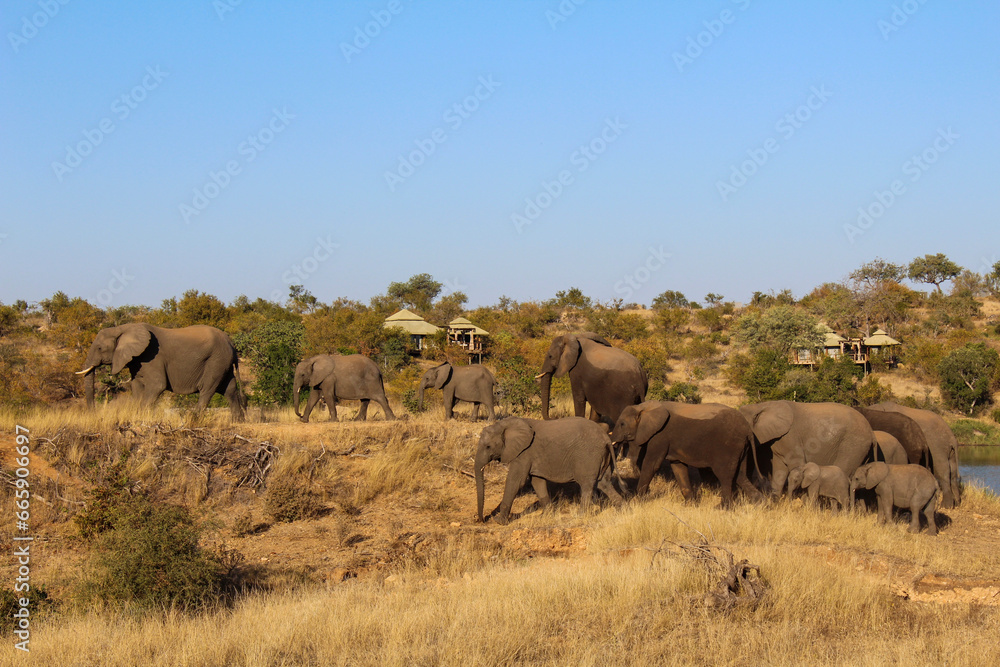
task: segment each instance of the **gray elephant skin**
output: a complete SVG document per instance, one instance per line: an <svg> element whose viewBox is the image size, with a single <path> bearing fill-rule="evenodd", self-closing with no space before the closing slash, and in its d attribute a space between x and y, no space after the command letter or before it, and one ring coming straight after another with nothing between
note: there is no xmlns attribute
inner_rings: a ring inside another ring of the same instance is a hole
<svg viewBox="0 0 1000 667"><path fill-rule="evenodd" d="M669 462L685 499L689 501L694 498L687 467L709 468L720 482L723 508L732 506L734 486L738 485L750 497L757 499L762 495L747 478L747 459L749 455L752 435L748 423L737 410L720 404L691 404L663 401L649 401L623 408L611 434L611 439L616 445L627 443L629 458L640 472L636 494L645 494L652 478L665 461Z"/></svg>
<svg viewBox="0 0 1000 667"><path fill-rule="evenodd" d="M909 463L908 457L904 448L898 439L891 434L884 431L877 430L873 431L877 442L878 449L873 452L872 461L880 461L892 464L900 465Z"/></svg>
<svg viewBox="0 0 1000 667"><path fill-rule="evenodd" d="M501 523L507 523L513 502L518 492L529 479L542 507L549 506L548 483L578 483L581 491L581 511L586 512L589 507L595 486L616 503L621 502L621 497L612 485L610 475L613 458L611 443L605 428L594 422L580 417L570 417L548 421L513 417L508 417L485 427L481 433L475 458L475 474L477 493L477 512L479 520L483 520L485 490L484 467L493 460L509 465L502 501L491 514Z"/></svg>
<svg viewBox="0 0 1000 667"><path fill-rule="evenodd" d="M375 362L361 355L338 355L320 354L305 359L296 366L293 389L293 401L295 412L302 422L308 423L310 414L322 396L330 412L330 421L338 421L336 405L339 400L361 400L361 406L354 421L366 421L369 402L374 400L382 409L387 420L395 419L385 394L382 376ZM310 394L304 413L299 412L300 392L303 387L310 387Z"/></svg>
<svg viewBox="0 0 1000 667"><path fill-rule="evenodd" d="M441 390L443 394L445 421L453 418L453 410L457 401L465 401L473 404L472 421L478 420L481 405L485 407L489 421L495 421L494 396L495 379L492 373L482 365L455 366L449 362L445 362L425 372L418 386L418 409L423 410L424 389L432 388Z"/></svg>
<svg viewBox="0 0 1000 667"><path fill-rule="evenodd" d="M848 510L852 505L851 500L854 496L850 491L850 480L843 470L836 466L820 466L814 463L807 463L790 470L788 478L789 495L794 494L797 489L801 488L806 491L811 505L816 505L820 497L828 498L834 500L838 503L841 510ZM834 507L835 514L838 509Z"/></svg>
<svg viewBox="0 0 1000 667"><path fill-rule="evenodd" d="M911 513L909 532L916 533L920 531L920 519L921 513L926 518L929 535L937 535L935 515L940 493L938 482L932 473L924 467L916 464L896 465L877 462L863 465L852 475L850 489L852 499L857 488L874 489L877 497L879 521L885 523L891 520L893 507L908 509Z"/></svg>
<svg viewBox="0 0 1000 667"><path fill-rule="evenodd" d="M94 406L95 369L109 364L113 375L127 368L131 376L131 394L144 405L152 405L165 390L181 395L200 394L196 410L202 411L215 393L225 396L234 420L244 419L246 401L239 387L238 370L238 354L228 335L219 329L204 324L175 329L163 328L143 323L131 323L101 330L96 336L85 361L85 368L76 374L84 376L86 402L89 408Z"/></svg>
<svg viewBox="0 0 1000 667"><path fill-rule="evenodd" d="M549 402L552 377L569 375L574 405L574 415L580 417L586 416L586 403L591 404L591 419L595 421L605 420L613 425L625 407L640 403L644 400L648 387L647 375L635 357L627 352L613 347L603 338L591 332L558 336L554 338L543 362L541 371L536 377L540 382L540 391L543 419L549 419Z"/></svg>
<svg viewBox="0 0 1000 667"><path fill-rule="evenodd" d="M743 406L739 410L750 424L756 441L756 455L763 475L770 469L772 495L782 493L789 470L812 461L820 465L836 465L849 476L862 464L871 451L875 441L872 429L861 414L848 406L836 403L798 403L791 401L771 401Z"/></svg>
<svg viewBox="0 0 1000 667"><path fill-rule="evenodd" d="M892 402L884 402L872 406L856 408L875 429L887 432L896 437L907 453L908 463L921 464L932 471L941 489L941 507L947 509L959 505L961 494L961 485L958 466L957 440L945 421L941 417L930 411L902 406Z"/></svg>

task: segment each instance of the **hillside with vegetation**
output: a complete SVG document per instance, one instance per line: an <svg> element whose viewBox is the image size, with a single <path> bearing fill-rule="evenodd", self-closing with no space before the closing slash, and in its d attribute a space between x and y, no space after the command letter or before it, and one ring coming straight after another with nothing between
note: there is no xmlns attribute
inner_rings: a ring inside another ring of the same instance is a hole
<svg viewBox="0 0 1000 667"><path fill-rule="evenodd" d="M15 424L31 431L32 651L27 657L14 649L9 622L2 626L4 659L64 665L393 664L747 664L994 664L1000 660L1000 500L988 490L967 486L961 507L938 512L940 536L907 533L905 521L881 527L872 512L835 515L795 498L718 509L719 491L705 483L695 504L685 504L673 481L657 476L647 497L616 507L606 503L581 516L574 489L562 489L552 510L527 514L533 494L518 497L510 525L476 522L472 459L482 423L472 423L464 404L444 423L439 392L429 392L424 411L418 411L414 392L422 371L443 360L468 364L468 353L438 335L417 352L408 334L382 326L386 317L404 307L441 326L461 315L488 332L484 362L497 375L500 416L540 414L536 375L554 334L591 330L638 357L650 378L649 398L739 404L775 398L868 405L888 399L941 412L964 444L1000 444L1000 412L993 403L1000 385L1000 263L981 276L933 255L902 267L878 259L799 298L786 291L756 292L746 305L710 293L699 303L668 289L647 304L599 303L572 287L541 303L502 298L493 306L469 308L466 297L424 274L393 284L366 304L340 299L326 305L296 285L284 304L240 297L229 304L195 289L159 305L103 309L60 292L38 303L0 305L0 470L5 507L14 507ZM241 373L250 404L246 423L232 423L220 396L206 413L194 414L195 397L166 394L153 409L139 409L125 400L128 379L101 372L97 409L86 411L78 372L98 329L138 320L170 328L207 323L229 333L240 353ZM320 352L360 353L378 362L397 421L387 422L373 409L367 422L350 422L358 403L347 401L336 425L318 411L309 425L300 423L289 405L294 363ZM821 322L848 338L882 329L901 343L893 359L873 357L869 368L847 359L824 359L813 368L790 365L789 351L817 346ZM499 464L487 467L487 508L500 501L506 472ZM566 378L553 380L553 416L573 413ZM13 550L14 511L2 520L6 548ZM10 558L0 561L0 577L14 582L18 565ZM10 620L14 594L5 587L0 604ZM624 461L626 481L637 475Z"/></svg>

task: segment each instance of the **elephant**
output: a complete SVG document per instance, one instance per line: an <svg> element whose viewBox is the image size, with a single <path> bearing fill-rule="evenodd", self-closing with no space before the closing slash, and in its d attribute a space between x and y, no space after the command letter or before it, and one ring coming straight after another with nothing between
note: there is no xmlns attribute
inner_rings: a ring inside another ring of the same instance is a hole
<svg viewBox="0 0 1000 667"><path fill-rule="evenodd" d="M591 404L591 420L598 421L604 419L614 425L625 406L637 404L644 400L648 387L647 375L636 358L627 352L613 347L602 337L592 333L580 333L556 336L549 347L540 372L535 379L540 381L540 391L543 419L549 419L549 402L552 377L569 375L574 405L575 416L582 417L586 416L586 402Z"/></svg>
<svg viewBox="0 0 1000 667"><path fill-rule="evenodd" d="M942 418L931 411L899 405L893 402L885 402L857 409L875 429L885 431L896 437L906 451L908 463L923 464L932 471L941 489L941 507L946 509L958 506L961 495L961 485L958 466L957 441L951 430Z"/></svg>
<svg viewBox="0 0 1000 667"><path fill-rule="evenodd" d="M891 434L884 431L877 430L873 431L877 442L878 451L873 451L872 461L882 461L891 464L901 465L909 462L906 452L902 445L896 437Z"/></svg>
<svg viewBox="0 0 1000 667"><path fill-rule="evenodd" d="M792 469L789 473L788 478L789 494L793 494L799 487L806 490L811 504L815 505L820 496L835 500L839 505L841 510L846 510L853 505L852 500L853 496L850 492L850 481L842 469L836 466L821 466L810 462ZM835 506L834 512L838 511Z"/></svg>
<svg viewBox="0 0 1000 667"><path fill-rule="evenodd" d="M452 418L455 403L460 400L473 403L472 420L478 421L480 405L484 405L490 422L496 420L494 405L494 389L496 381L492 373L482 365L454 366L450 362L445 362L425 372L420 381L418 388L418 406L422 411L424 390L431 387L442 390L444 403L445 421Z"/></svg>
<svg viewBox="0 0 1000 667"><path fill-rule="evenodd" d="M477 510L479 522L484 521L484 468L489 462L498 460L509 467L502 501L489 516L496 516L499 523L507 523L515 496L529 479L542 507L549 506L548 483L576 482L581 488L581 511L588 511L595 485L617 505L623 500L612 484L610 473L614 464L614 454L606 429L599 424L580 417L570 417L548 421L514 417L508 417L485 427L481 433L475 458L475 476L477 492Z"/></svg>
<svg viewBox="0 0 1000 667"><path fill-rule="evenodd" d="M199 393L196 411L202 411L215 393L224 395L235 420L244 420L246 400L240 388L237 351L226 333L211 326L197 325L176 329L163 328L144 323L131 323L99 330L84 362L86 367L76 374L84 376L86 404L91 409L94 405L95 369L109 364L113 375L127 368L131 376L131 394L144 405L152 405L165 390L182 395Z"/></svg>
<svg viewBox="0 0 1000 667"><path fill-rule="evenodd" d="M799 403L791 401L770 401L742 406L739 410L750 424L756 441L755 454L758 459L758 473L765 474L766 470L762 470L769 462L771 470L771 493L775 495L782 493L789 470L809 462L825 465L836 465L849 476L861 465L871 450L875 441L873 432L867 421L856 411L849 407L838 403Z"/></svg>
<svg viewBox="0 0 1000 667"><path fill-rule="evenodd" d="M934 475L926 468L917 464L894 465L881 462L875 462L859 467L851 477L850 492L853 506L853 499L856 488L874 489L877 497L879 520L881 524L891 520L893 507L908 508L911 513L909 532L916 533L920 531L920 517L921 513L925 516L928 526L928 533L933 536L937 534L935 516L940 490L938 482Z"/></svg>
<svg viewBox="0 0 1000 667"><path fill-rule="evenodd" d="M308 423L311 412L322 396L330 412L330 421L338 421L336 406L338 400L346 399L362 401L355 421L366 421L369 402L374 400L382 409L387 420L395 419L385 394L382 376L375 362L361 355L336 355L320 354L305 359L296 366L293 389L293 401L295 412L302 422ZM301 388L309 386L311 390L304 414L299 412Z"/></svg>
<svg viewBox="0 0 1000 667"><path fill-rule="evenodd" d="M691 404L663 401L648 401L623 408L611 434L613 444L627 444L629 458L640 472L636 494L641 495L647 492L650 481L665 460L669 462L685 499L689 501L694 498L687 467L710 468L721 484L722 507L732 506L734 483L755 499L762 496L745 475L752 435L749 426L738 410L719 404Z"/></svg>

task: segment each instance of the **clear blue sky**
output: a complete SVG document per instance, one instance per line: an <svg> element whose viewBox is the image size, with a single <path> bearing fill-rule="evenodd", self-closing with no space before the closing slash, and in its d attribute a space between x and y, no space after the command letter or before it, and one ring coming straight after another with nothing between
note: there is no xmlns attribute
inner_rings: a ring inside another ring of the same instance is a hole
<svg viewBox="0 0 1000 667"><path fill-rule="evenodd" d="M469 1L292 2L185 0L166 3L11 0L3 4L0 66L0 301L38 301L59 290L105 305L154 304L193 287L230 301L238 295L285 299L290 283L302 284L323 302L342 296L364 300L422 271L469 295L470 306L493 304L503 294L519 300L544 299L573 285L602 302L617 297L646 304L667 288L699 300L709 291L743 302L754 292L790 288L798 297L878 256L901 263L936 251L977 272L998 259L996 163L1000 154L1000 5L993 1L733 2ZM859 224L859 207L876 214Z"/></svg>

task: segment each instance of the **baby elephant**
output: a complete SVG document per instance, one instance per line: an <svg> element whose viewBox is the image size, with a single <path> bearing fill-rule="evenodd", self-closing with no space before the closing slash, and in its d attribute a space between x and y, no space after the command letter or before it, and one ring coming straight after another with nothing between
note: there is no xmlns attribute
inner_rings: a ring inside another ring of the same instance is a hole
<svg viewBox="0 0 1000 667"><path fill-rule="evenodd" d="M842 469L836 466L823 466L810 462L791 470L788 477L789 494L794 493L800 487L808 492L809 502L815 505L820 496L835 500L844 511L850 507L850 481ZM835 506L834 512L838 511Z"/></svg>
<svg viewBox="0 0 1000 667"><path fill-rule="evenodd" d="M910 532L917 533L920 529L920 518L921 512L927 518L929 535L937 535L935 515L940 494L939 485L933 474L925 467L915 464L895 465L882 462L877 462L860 466L851 478L850 492L853 509L854 492L857 488L874 489L877 497L879 520L884 523L891 519L893 507L908 508L911 513Z"/></svg>

